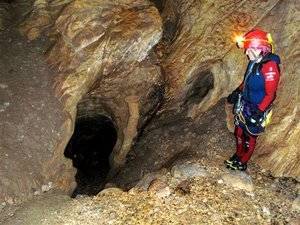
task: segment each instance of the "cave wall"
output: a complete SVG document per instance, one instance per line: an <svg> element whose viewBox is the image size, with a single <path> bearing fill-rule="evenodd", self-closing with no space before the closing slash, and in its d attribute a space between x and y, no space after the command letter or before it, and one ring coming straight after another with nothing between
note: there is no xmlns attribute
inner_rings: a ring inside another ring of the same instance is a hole
<svg viewBox="0 0 300 225"><path fill-rule="evenodd" d="M243 1L230 0L226 1L166 1L171 10L167 8L163 15L165 20L172 21L176 21L177 16L177 32L173 35L175 36L169 45L162 64L166 73L167 87L167 92L173 100L172 101L173 106L177 106L177 102L181 103L185 97L187 92L192 86L196 76L202 71L211 70L214 64L221 60L235 45L233 39L235 34L244 33L257 24L278 2L278 0L264 1ZM218 91L225 96L225 89L228 88L230 76L221 77L214 73L215 81L220 81L215 85L214 94L209 95L210 97L205 98L200 105L192 106L190 114L199 114L200 110L206 111L208 107L205 105L213 105L219 100L219 93L215 93L223 87L223 91ZM218 95L218 98L214 97Z"/></svg>
<svg viewBox="0 0 300 225"><path fill-rule="evenodd" d="M300 6L299 1L292 0L282 1L263 19L259 25L265 29L269 29L273 35L276 42L275 51L281 56L282 64L282 74L280 84L274 109L274 115L272 120L272 124L268 129L266 135L262 136L259 142L258 149L256 156L258 162L267 169L270 169L275 176L287 176L300 177L300 151L299 147L300 143L300 108L299 110L300 100L299 98L300 94L300 59L299 54L300 48L299 44L300 26Z"/></svg>
<svg viewBox="0 0 300 225"><path fill-rule="evenodd" d="M151 49L160 39L162 30L160 17L156 8L147 1L120 1L112 3L108 1L74 1L65 7L55 23L55 27L59 37L48 54L48 63L59 70L55 87L57 97L63 102L65 110L69 113L73 121L75 117L77 104L86 93L86 98L100 98L115 119L118 130L118 140L111 159L112 167L116 169L122 165L136 135L141 116L140 112L147 102L147 95L153 89L154 85L160 86L160 70L152 63L150 58L146 59ZM149 111L156 107L158 101L150 103Z"/></svg>
<svg viewBox="0 0 300 225"><path fill-rule="evenodd" d="M71 168L63 156L64 149L73 132L76 114L82 115L87 114L91 115L101 112L113 119L118 130L118 140L111 157L111 164L117 171L124 163L127 155L141 130L160 108L159 114L172 109L178 112L181 106L188 110L186 116L193 120L198 118L234 89L242 79L247 61L241 50L236 49L233 39L234 35L242 33L255 26L260 26L272 32L277 46L276 50L283 59L283 72L272 125L268 128L267 135L262 136L255 156L257 161L276 175L285 176L299 176L299 158L300 152L298 148L299 124L298 100L299 96L299 81L297 77L299 57L297 42L299 31L299 3L295 0L243 1L231 0L218 2L212 1L175 1L167 0L160 3L160 13L151 1L141 0L98 1L94 0L35 0L32 5L32 9L19 27L20 32L30 41L46 35L53 45L46 54L48 64L53 68L55 96L60 100L67 117L61 127L63 138L59 141L51 158L44 166L43 175L47 180L51 180L60 187L65 189L70 188ZM195 96L195 90L204 93L194 101L189 98ZM202 84L209 82L209 87Z"/></svg>
<svg viewBox="0 0 300 225"><path fill-rule="evenodd" d="M165 1L165 7L162 15L164 24L168 23L175 24L177 29L167 47L162 61L162 65L166 75L166 85L170 108L176 108L184 102L200 76L204 76L204 71L209 71L213 74L214 86L200 102L188 105L187 117L197 118L217 103L221 98L226 96L240 84L248 61L242 51L236 48L233 38L237 34L242 34L254 27L260 27L272 33L275 43L275 52L281 56L282 62L282 74L277 99L275 103L273 122L268 128L264 135L259 138L259 142L254 157L259 164L268 169L276 176L288 176L299 177L300 171L299 159L300 155L299 147L299 111L298 107L299 101L299 81L298 77L299 51L298 43L299 27L299 2L291 0L289 1L225 1L216 3L212 1ZM228 116L228 129L233 130L233 122L231 114L231 109L227 104L226 108Z"/></svg>
<svg viewBox="0 0 300 225"><path fill-rule="evenodd" d="M9 4L5 2L0 2L0 31L5 29L8 25L9 23L10 18L11 20L10 12L10 8L11 8Z"/></svg>
<svg viewBox="0 0 300 225"><path fill-rule="evenodd" d="M83 0L73 1L34 1L32 13L20 26L20 30L30 41L46 34L53 42L53 46L47 54L47 60L50 66L57 70L54 87L57 96L63 104L65 110L69 116L65 134L70 137L73 129L79 101L87 103L90 108L80 113L88 113L92 114L98 109L113 118L118 129L118 140L111 158L111 166L117 170L124 162L126 155L138 133L137 128L141 126L154 112L160 102L153 95L154 90L163 89L160 68L154 65L155 57L147 57L151 49L160 39L162 31L161 20L157 9L147 1L135 1L131 0L117 1L87 1ZM54 160L49 164L49 168L57 168L66 160L63 156L64 142L56 151ZM60 181L68 176L59 170L52 170L51 173L46 174L48 179Z"/></svg>
<svg viewBox="0 0 300 225"><path fill-rule="evenodd" d="M265 169L270 169L275 176L288 176L299 177L300 171L300 166L299 162L300 156L299 147L299 111L298 107L299 103L299 89L300 81L298 76L299 72L299 47L297 43L299 42L299 10L300 4L296 1L290 0L288 1L282 1L278 4L259 22L258 26L270 32L273 36L275 44L275 53L281 57L281 78L277 94L277 98L274 103L274 111L271 125L266 130L265 134L260 137L254 157ZM237 77L236 74L243 74L245 66L245 62L237 67L232 64L237 61L245 61L243 55L234 49L226 55L220 64L215 65L214 70L221 76ZM228 117L227 121L229 129L233 131L231 111L231 107L227 106L227 111ZM235 87L230 88L233 90L241 81L242 76L239 76L239 79L234 79Z"/></svg>
<svg viewBox="0 0 300 225"><path fill-rule="evenodd" d="M39 186L49 181L52 186L70 192L74 187L74 179L75 170L72 166L72 162L64 157L64 150L74 130L76 116L104 114L115 122L118 133L118 139L110 160L115 172L122 165L140 129L155 112L160 104L164 87L160 69L156 64L156 58L150 49L160 40L162 31L161 20L157 9L149 1L135 1L131 0L117 1L94 1L81 0L77 1L35 1L31 11L20 25L20 31L30 40L35 40L39 37L47 36L52 44L46 55L46 59L52 70L49 83L52 87L51 94L59 100L62 108L60 112L64 119L58 125L60 137L55 143L44 141L53 147L45 159L39 159L41 155L39 150L32 151L31 160L27 160L29 168L24 168L23 175L33 170L40 174L29 177L26 184L9 178L17 170L7 170L5 176L11 183L15 183L18 188L4 189L0 200L10 199L9 195L18 200L20 195L29 197L33 194L32 187ZM39 146L27 147L29 151ZM23 160L16 156L15 161ZM33 164L36 159L40 164ZM44 115L52 114L51 110ZM38 185L32 185L35 181Z"/></svg>

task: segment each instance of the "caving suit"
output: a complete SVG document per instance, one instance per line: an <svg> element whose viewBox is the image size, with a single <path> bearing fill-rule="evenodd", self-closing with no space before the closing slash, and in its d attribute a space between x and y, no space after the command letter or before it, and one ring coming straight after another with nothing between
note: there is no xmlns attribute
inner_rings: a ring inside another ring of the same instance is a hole
<svg viewBox="0 0 300 225"><path fill-rule="evenodd" d="M275 98L280 76L280 67L279 69L280 60L279 56L271 53L267 53L259 63L252 61L249 62L242 84L238 88L241 92L241 100L243 107L241 112L243 116L247 121L257 112L266 112L270 109L271 105ZM238 121L236 124L235 131L237 149L236 153L242 163L244 164L248 162L254 150L256 142L257 135L252 134L259 133L263 132L262 127L256 125L249 122L247 128L245 124Z"/></svg>

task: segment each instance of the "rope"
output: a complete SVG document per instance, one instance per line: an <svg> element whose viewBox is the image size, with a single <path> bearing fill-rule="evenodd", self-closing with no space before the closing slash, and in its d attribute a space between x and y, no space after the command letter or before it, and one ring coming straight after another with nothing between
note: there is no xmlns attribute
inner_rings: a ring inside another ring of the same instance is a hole
<svg viewBox="0 0 300 225"><path fill-rule="evenodd" d="M255 136L258 136L262 134L262 132L259 134L253 134L249 129L246 123L246 119L245 118L242 114L241 112L237 113L236 115L238 118L244 125L248 133Z"/></svg>

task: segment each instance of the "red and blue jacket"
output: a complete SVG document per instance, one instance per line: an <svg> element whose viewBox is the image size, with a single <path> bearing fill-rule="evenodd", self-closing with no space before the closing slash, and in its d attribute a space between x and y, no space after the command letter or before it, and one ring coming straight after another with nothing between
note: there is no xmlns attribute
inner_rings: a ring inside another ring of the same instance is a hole
<svg viewBox="0 0 300 225"><path fill-rule="evenodd" d="M254 106L261 111L265 111L272 103L276 97L276 92L278 85L280 77L280 67L279 69L280 60L279 56L271 53L269 53L258 63L251 61L249 63L242 83L239 87L239 90L242 91L242 98L247 102Z"/></svg>

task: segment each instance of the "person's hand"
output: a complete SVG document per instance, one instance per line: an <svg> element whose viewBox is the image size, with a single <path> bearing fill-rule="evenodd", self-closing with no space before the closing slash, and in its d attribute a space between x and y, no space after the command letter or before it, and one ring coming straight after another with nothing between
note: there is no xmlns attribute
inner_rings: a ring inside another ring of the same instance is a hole
<svg viewBox="0 0 300 225"><path fill-rule="evenodd" d="M239 94L242 92L238 89L234 90L227 98L227 102L231 104L235 104L238 100L239 96Z"/></svg>
<svg viewBox="0 0 300 225"><path fill-rule="evenodd" d="M258 123L262 122L264 114L264 112L258 109L256 109L254 113L251 115L250 119L252 123L260 124Z"/></svg>

